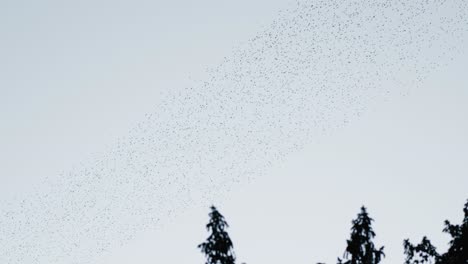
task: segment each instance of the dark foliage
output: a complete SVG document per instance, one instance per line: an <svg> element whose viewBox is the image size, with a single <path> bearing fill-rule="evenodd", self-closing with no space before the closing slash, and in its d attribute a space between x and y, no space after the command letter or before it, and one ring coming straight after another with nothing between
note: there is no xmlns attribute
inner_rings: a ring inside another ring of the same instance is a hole
<svg viewBox="0 0 468 264"><path fill-rule="evenodd" d="M416 246L411 244L408 239L404 240L404 251L406 255L406 259L405 264L413 264L432 263L436 262L440 257L435 248L427 237L423 237L422 242Z"/></svg>
<svg viewBox="0 0 468 264"><path fill-rule="evenodd" d="M206 256L206 264L235 264L235 255L233 251L233 244L228 234L225 230L228 226L228 225L224 218L213 205L209 214L210 220L206 226L207 230L211 233L205 242L197 246L201 249L201 250Z"/></svg>
<svg viewBox="0 0 468 264"><path fill-rule="evenodd" d="M405 264L419 264L424 263L447 264L468 264L468 199L463 209L464 213L464 218L461 225L453 225L447 219L445 222L445 227L442 232L448 233L452 238L449 243L449 248L447 252L442 254L437 253L436 249L426 237L424 237L421 243L416 246L410 243L408 239L404 241L404 246L406 257Z"/></svg>
<svg viewBox="0 0 468 264"><path fill-rule="evenodd" d="M346 250L344 254L344 260L338 258L338 264L375 264L379 263L384 256L383 247L376 249L372 240L376 235L371 226L373 219L369 217L365 207L362 207L360 212L355 220L352 221L351 236L349 240L347 240L347 246Z"/></svg>

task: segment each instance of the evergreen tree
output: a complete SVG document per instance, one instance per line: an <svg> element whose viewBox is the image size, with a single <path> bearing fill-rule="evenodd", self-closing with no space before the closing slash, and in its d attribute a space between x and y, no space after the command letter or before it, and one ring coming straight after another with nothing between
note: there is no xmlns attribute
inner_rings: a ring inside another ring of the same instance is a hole
<svg viewBox="0 0 468 264"><path fill-rule="evenodd" d="M448 233L452 238L449 243L449 248L447 252L443 254L437 253L436 248L431 244L430 240L424 237L421 243L415 246L410 243L407 238L404 242L404 246L406 257L406 264L434 263L437 264L468 264L468 199L464 207L464 218L461 225L452 225L447 219L445 222L445 227L442 232Z"/></svg>
<svg viewBox="0 0 468 264"><path fill-rule="evenodd" d="M356 219L352 221L351 236L349 240L347 240L347 246L346 250L344 254L344 260L338 259L338 264L378 264L384 256L383 247L376 249L372 240L376 235L371 226L373 219L369 217L365 207L363 206L361 210Z"/></svg>
<svg viewBox="0 0 468 264"><path fill-rule="evenodd" d="M228 234L225 230L228 226L228 225L224 218L213 205L209 214L210 220L206 226L207 230L211 233L205 242L197 246L199 247L206 257L206 264L235 264L235 255L233 251L233 244Z"/></svg>

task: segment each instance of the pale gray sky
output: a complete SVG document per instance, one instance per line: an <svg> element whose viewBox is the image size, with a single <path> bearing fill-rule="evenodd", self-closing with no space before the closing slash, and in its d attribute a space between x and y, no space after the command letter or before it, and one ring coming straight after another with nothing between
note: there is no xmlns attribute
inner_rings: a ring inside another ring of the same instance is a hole
<svg viewBox="0 0 468 264"><path fill-rule="evenodd" d="M304 150L292 155L283 163L275 165L263 176L253 183L237 188L224 200L216 203L231 225L230 231L239 261L250 263L314 263L318 262L335 263L337 257L342 256L349 234L350 222L357 214L361 205L366 205L374 219L378 245L385 245L387 257L384 263L403 263L402 239L409 238L416 242L426 235L441 249L445 249L449 237L441 232L445 218L457 223L461 220L463 205L467 198L468 170L466 166L468 155L467 121L468 77L463 74L463 66L468 58L466 54L453 64L427 80L421 88L404 97L397 96L380 105L343 130L320 139L318 143L308 145ZM207 235L203 226L207 223L209 208L196 207L168 223L160 230L143 235L121 248L117 248L103 255L97 263L109 264L114 263L203 263L203 256L194 245L203 241Z"/></svg>
<svg viewBox="0 0 468 264"><path fill-rule="evenodd" d="M364 113L324 135L317 135L294 152L288 154L250 181L242 180L228 192L183 207L171 216L163 215L154 230L138 231L132 239L121 246L113 245L93 258L92 263L202 263L203 257L195 247L207 236L204 228L210 203L214 201L232 226L230 230L239 261L250 263L299 263L332 262L343 253L351 222L362 204L367 205L371 215L376 221L377 243L386 245L387 263L397 263L403 261L402 240L408 237L418 241L422 235L429 235L443 249L448 238L441 234L443 220L460 221L462 204L467 200L468 124L468 78L464 70L468 65L468 50L461 46L459 51L446 51L457 57L452 61L446 58L423 80L409 92L389 81L383 89L393 90L389 95L366 102ZM35 197L31 193L43 191L38 184L48 177L50 182L59 181L61 173L75 172L99 159L117 144L119 138L125 138L139 122L144 122L146 113L157 113L164 93L209 78L204 69L215 67L237 47L261 32L278 17L278 11L290 7L289 1L248 1L224 2L203 0L196 3L188 1L164 2L152 1L81 1L76 3L55 1L20 1L2 2L0 10L0 68L0 132L0 198L7 204L15 196L24 199ZM86 255L78 250L70 253L70 258Z"/></svg>

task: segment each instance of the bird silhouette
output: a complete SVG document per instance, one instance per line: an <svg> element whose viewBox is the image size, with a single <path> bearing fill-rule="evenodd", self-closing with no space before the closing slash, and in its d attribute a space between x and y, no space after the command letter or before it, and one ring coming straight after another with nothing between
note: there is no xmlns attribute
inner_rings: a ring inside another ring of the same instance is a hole
<svg viewBox="0 0 468 264"><path fill-rule="evenodd" d="M467 0L424 0L402 1L378 0L371 1L305 0L296 2L277 14L276 19L250 39L245 40L217 65L207 68L208 77L187 87L167 91L161 104L140 123L123 136L105 153L100 154L91 162L82 164L63 173L58 180L46 180L40 191L19 195L17 199L3 203L0 213L0 263L18 264L29 263L91 263L94 258L113 245L125 243L137 234L158 225L160 219L175 217L177 212L194 204L219 199L236 185L261 176L268 167L323 135L341 128L360 116L376 99L395 93L405 93L417 86L428 76L460 52L467 30Z"/></svg>

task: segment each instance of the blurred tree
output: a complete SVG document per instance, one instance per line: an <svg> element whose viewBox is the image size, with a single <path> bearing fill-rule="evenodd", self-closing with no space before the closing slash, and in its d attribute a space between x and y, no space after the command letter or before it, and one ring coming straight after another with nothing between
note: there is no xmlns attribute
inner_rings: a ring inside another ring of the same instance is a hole
<svg viewBox="0 0 468 264"><path fill-rule="evenodd" d="M408 239L404 240L404 252L406 255L406 259L405 264L411 264L434 263L438 263L440 257L435 248L427 237L423 237L422 242L416 246L411 244Z"/></svg>
<svg viewBox="0 0 468 264"><path fill-rule="evenodd" d="M356 219L352 221L351 236L349 240L347 240L347 247L344 254L344 260L338 258L338 264L375 264L379 263L384 256L383 247L376 249L372 240L376 235L371 226L373 219L369 217L365 207L363 206L360 213L358 214Z"/></svg>
<svg viewBox="0 0 468 264"><path fill-rule="evenodd" d="M447 219L445 222L445 227L442 232L448 233L452 238L449 243L449 248L447 252L443 254L437 253L436 248L431 244L430 240L424 237L421 243L416 246L410 243L407 238L404 242L404 248L406 256L405 264L419 264L424 263L447 264L468 264L468 199L464 206L464 218L461 225L452 225Z"/></svg>
<svg viewBox="0 0 468 264"><path fill-rule="evenodd" d="M224 218L216 208L213 205L209 214L210 220L206 226L207 230L211 233L205 242L197 246L199 247L206 257L206 264L235 264L235 255L233 249L233 244L228 234L225 230L228 226L228 225Z"/></svg>

